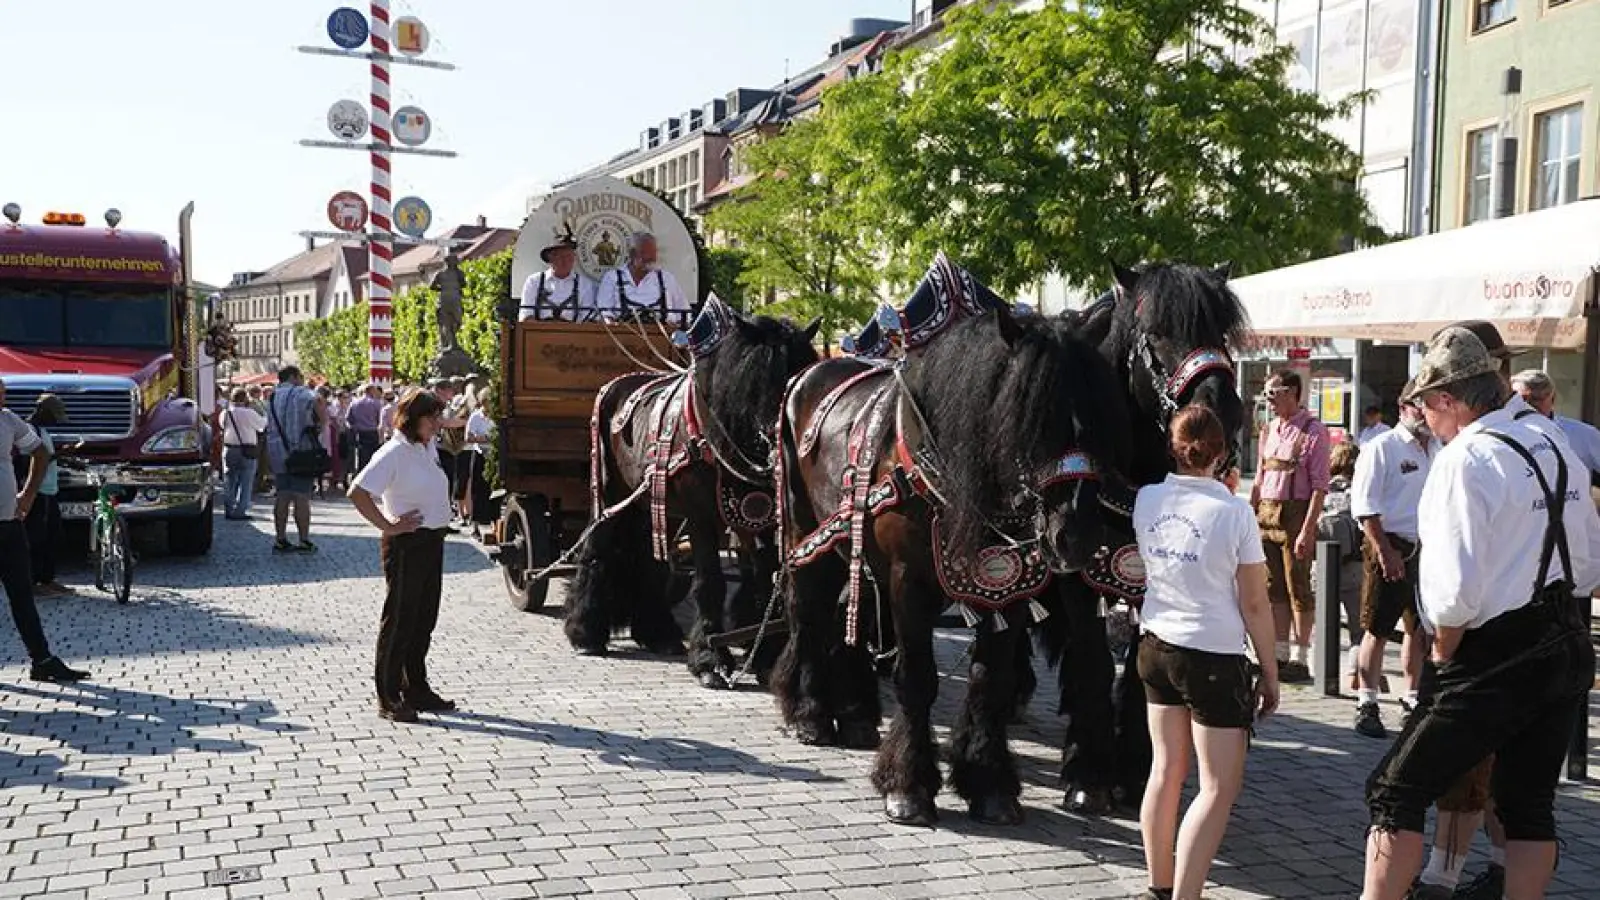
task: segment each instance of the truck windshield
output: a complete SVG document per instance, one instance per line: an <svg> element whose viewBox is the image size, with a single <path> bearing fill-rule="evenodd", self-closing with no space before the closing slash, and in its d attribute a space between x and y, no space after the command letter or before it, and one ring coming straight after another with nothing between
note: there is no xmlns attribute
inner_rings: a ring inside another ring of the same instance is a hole
<svg viewBox="0 0 1600 900"><path fill-rule="evenodd" d="M0 284L0 345L68 347L167 348L172 344L172 312L170 292L161 289L131 288L125 286Z"/></svg>

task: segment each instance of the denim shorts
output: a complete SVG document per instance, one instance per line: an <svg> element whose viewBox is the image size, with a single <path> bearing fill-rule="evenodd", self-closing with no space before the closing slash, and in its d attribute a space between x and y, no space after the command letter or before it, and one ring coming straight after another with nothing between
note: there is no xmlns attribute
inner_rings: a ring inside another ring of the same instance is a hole
<svg viewBox="0 0 1600 900"><path fill-rule="evenodd" d="M273 488L281 495L310 495L315 489L315 479L309 476L293 475L283 472L273 472Z"/></svg>

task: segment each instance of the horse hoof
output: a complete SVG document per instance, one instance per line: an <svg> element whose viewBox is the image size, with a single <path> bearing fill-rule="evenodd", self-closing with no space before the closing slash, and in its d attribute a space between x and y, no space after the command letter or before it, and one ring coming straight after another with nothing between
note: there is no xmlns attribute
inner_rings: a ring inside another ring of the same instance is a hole
<svg viewBox="0 0 1600 900"><path fill-rule="evenodd" d="M714 690L728 690L730 685L726 678L718 672L714 671L704 671L699 673L697 677L700 685L704 688Z"/></svg>
<svg viewBox="0 0 1600 900"><path fill-rule="evenodd" d="M646 652L655 655L667 657L682 657L687 655L687 648L681 641L676 643L647 645L643 647Z"/></svg>
<svg viewBox="0 0 1600 900"><path fill-rule="evenodd" d="M799 743L808 746L831 746L835 743L836 735L830 726L807 723L801 723L795 726L795 736Z"/></svg>
<svg viewBox="0 0 1600 900"><path fill-rule="evenodd" d="M1014 797L995 795L989 795L969 802L969 817L979 823L1002 826L1011 826L1020 824L1023 820L1023 810L1018 800Z"/></svg>
<svg viewBox="0 0 1600 900"><path fill-rule="evenodd" d="M1077 788L1068 793L1064 805L1067 810L1085 816L1097 817L1109 814L1113 810L1112 793L1108 788Z"/></svg>
<svg viewBox="0 0 1600 900"><path fill-rule="evenodd" d="M881 737L878 727L869 723L846 723L839 728L838 741L841 747L851 750L876 750L881 742Z"/></svg>
<svg viewBox="0 0 1600 900"><path fill-rule="evenodd" d="M573 648L574 654L581 657L604 657L608 655L608 648L604 646L577 646Z"/></svg>
<svg viewBox="0 0 1600 900"><path fill-rule="evenodd" d="M938 815L936 806L931 798L919 794L899 793L890 793L885 796L885 812L888 819L895 824L931 828L937 823Z"/></svg>

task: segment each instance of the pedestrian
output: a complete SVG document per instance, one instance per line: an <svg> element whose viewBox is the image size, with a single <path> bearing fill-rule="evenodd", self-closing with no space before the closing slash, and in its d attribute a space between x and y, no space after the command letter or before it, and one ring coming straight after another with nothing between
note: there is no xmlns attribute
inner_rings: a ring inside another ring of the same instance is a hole
<svg viewBox="0 0 1600 900"><path fill-rule="evenodd" d="M1326 427L1303 407L1303 383L1300 374L1286 369L1270 377L1265 392L1274 414L1258 442L1260 459L1252 492L1252 505L1256 508L1267 559L1269 595L1272 601L1277 638L1275 653L1283 683L1310 683L1309 652L1315 618L1315 605L1310 576L1317 539L1317 525L1329 486L1331 441Z"/></svg>
<svg viewBox="0 0 1600 900"><path fill-rule="evenodd" d="M366 466L384 441L380 426L384 405L382 388L375 384L368 384L361 390L361 396L350 405L346 413L346 423L354 442L355 451L354 470L358 472Z"/></svg>
<svg viewBox="0 0 1600 900"><path fill-rule="evenodd" d="M405 393L404 385L398 385L393 389L384 392L384 401L380 416L380 444L391 439L393 435L393 424L394 413L398 404L398 398Z"/></svg>
<svg viewBox="0 0 1600 900"><path fill-rule="evenodd" d="M486 464L494 436L494 423L491 417L493 406L492 389L485 384L477 393L474 407L468 418L465 430L465 441L472 452L468 454L470 465L469 477L470 489L467 494L467 518L472 522L473 536L481 540L483 527L494 524L490 484L487 477Z"/></svg>
<svg viewBox="0 0 1600 900"><path fill-rule="evenodd" d="M1600 585L1600 515L1579 489L1585 465L1570 445L1554 440L1511 405L1508 386L1486 344L1467 328L1449 327L1430 342L1411 394L1444 447L1435 458L1420 501L1420 610L1433 639L1436 685L1425 691L1420 707L1367 783L1372 826L1369 832L1364 900L1401 900L1422 868L1422 828L1427 808L1491 754L1491 792L1506 835L1503 896L1518 899L1544 897L1557 857L1553 801L1561 763L1594 677L1594 651L1575 599Z"/></svg>
<svg viewBox="0 0 1600 900"><path fill-rule="evenodd" d="M31 552L31 563L36 596L57 596L70 592L57 581L57 550L62 540L62 523L60 505L58 501L58 448L51 430L69 421L63 400L54 394L45 392L39 396L28 421L40 438L49 458L36 500L26 516L26 522Z"/></svg>
<svg viewBox="0 0 1600 900"><path fill-rule="evenodd" d="M1600 430L1587 422L1555 414L1556 394L1554 383L1548 374L1539 370L1524 370L1511 378L1512 387L1523 400L1540 414L1553 421L1567 437L1572 446L1584 463L1590 474L1591 485L1600 487Z"/></svg>
<svg viewBox="0 0 1600 900"><path fill-rule="evenodd" d="M304 385L304 378L298 367L290 365L279 371L279 384L269 400L267 433L270 466L275 486L274 519L276 539L273 549L277 553L314 553L317 549L310 539L311 512L310 501L317 479L326 473L328 460L320 442L317 396ZM286 537L288 517L292 509L299 538L298 544L290 544Z"/></svg>
<svg viewBox="0 0 1600 900"><path fill-rule="evenodd" d="M224 455L223 459L224 473L223 492L225 519L238 521L248 520L260 452L260 440L267 421L251 404L247 392L237 387L232 393L230 403L222 415Z"/></svg>
<svg viewBox="0 0 1600 900"><path fill-rule="evenodd" d="M1366 737L1387 738L1378 705L1385 646L1397 625L1404 627L1401 661L1408 689L1401 701L1403 715L1409 717L1417 705L1427 638L1419 632L1416 605L1419 560L1418 514L1423 487L1439 447L1419 409L1409 401L1401 403L1400 426L1368 442L1358 461L1351 506L1364 532L1361 610L1362 637L1358 668L1359 686L1355 730ZM1410 398L1412 385L1408 384L1402 396Z"/></svg>
<svg viewBox="0 0 1600 900"><path fill-rule="evenodd" d="M427 679L426 661L440 606L445 538L450 517L448 484L433 445L442 421L443 406L433 393L419 390L404 399L397 410L395 435L356 477L349 495L358 512L382 534L380 557L387 587L376 650L375 677L379 716L396 722L415 723L419 712L453 711L457 704L439 697Z"/></svg>
<svg viewBox="0 0 1600 900"><path fill-rule="evenodd" d="M1272 612L1268 599L1265 551L1253 510L1216 475L1230 450L1220 419L1206 407L1190 406L1175 415L1170 425L1171 451L1178 472L1139 490L1132 519L1147 577L1137 664L1146 695L1154 761L1139 816L1150 886L1144 900L1198 900L1241 789L1252 723L1276 710L1279 694ZM1199 758L1199 792L1179 825L1179 809L1192 751ZM1258 687L1246 652L1253 645L1262 669Z"/></svg>
<svg viewBox="0 0 1600 900"><path fill-rule="evenodd" d="M39 435L11 410L4 408L6 389L0 381L0 448L6 461L0 468L0 583L7 595L13 620L30 658L29 678L37 681L70 682L89 678L90 672L70 668L50 651L36 605L31 553L25 521L37 498L50 458ZM10 461L16 455L29 457L27 475L19 492L15 467Z"/></svg>
<svg viewBox="0 0 1600 900"><path fill-rule="evenodd" d="M1346 654L1346 677L1351 691L1359 689L1357 669L1362 632L1360 625L1360 602L1363 566L1363 537L1361 529L1351 510L1351 488L1361 450L1357 444L1347 440L1336 445L1330 453L1330 477L1329 490L1318 526L1319 541L1337 544L1339 557L1339 603L1345 614L1345 623L1349 645Z"/></svg>
<svg viewBox="0 0 1600 900"><path fill-rule="evenodd" d="M1364 448L1372 440L1391 430L1387 423L1383 420L1381 407L1375 405L1366 407L1363 413L1363 426L1357 439L1357 445Z"/></svg>

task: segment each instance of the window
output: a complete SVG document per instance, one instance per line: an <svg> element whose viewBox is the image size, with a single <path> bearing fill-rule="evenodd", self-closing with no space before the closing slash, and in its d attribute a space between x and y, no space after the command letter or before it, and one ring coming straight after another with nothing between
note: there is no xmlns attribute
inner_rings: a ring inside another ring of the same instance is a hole
<svg viewBox="0 0 1600 900"><path fill-rule="evenodd" d="M1493 181L1496 129L1492 127L1470 131L1466 137L1465 160L1465 191L1462 224L1468 225L1491 218L1493 207Z"/></svg>
<svg viewBox="0 0 1600 900"><path fill-rule="evenodd" d="M1577 199L1581 166L1581 156L1583 107L1580 103L1538 115L1535 120L1535 157L1534 188L1532 203L1533 209L1542 209L1569 203Z"/></svg>
<svg viewBox="0 0 1600 900"><path fill-rule="evenodd" d="M1515 0L1474 0L1472 31L1476 33L1492 28L1515 19Z"/></svg>

